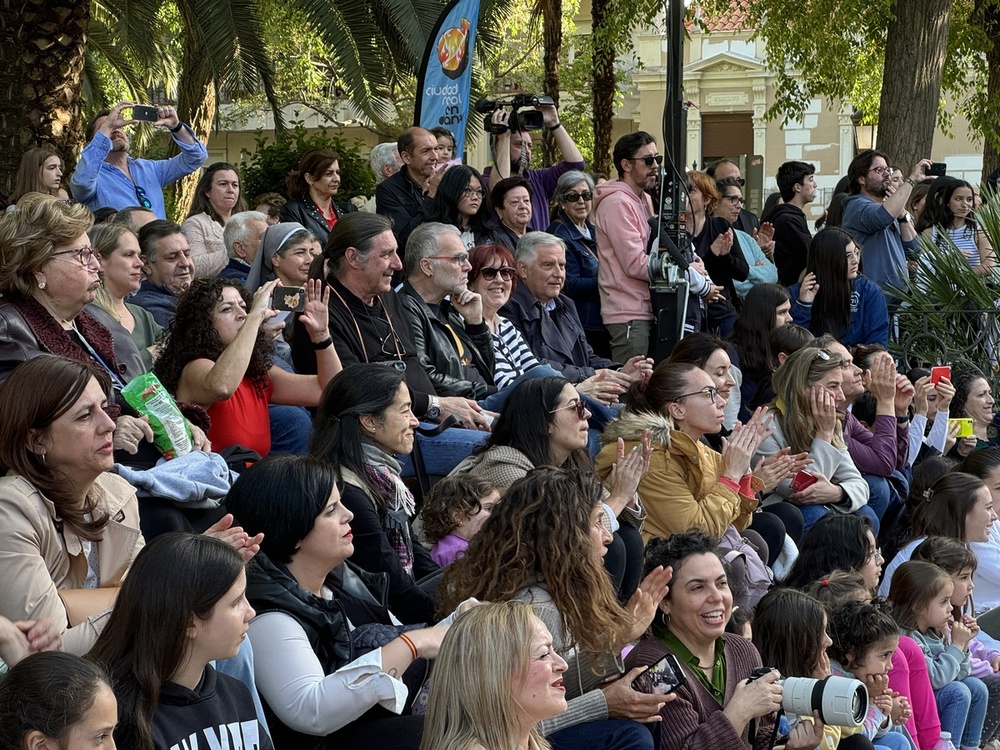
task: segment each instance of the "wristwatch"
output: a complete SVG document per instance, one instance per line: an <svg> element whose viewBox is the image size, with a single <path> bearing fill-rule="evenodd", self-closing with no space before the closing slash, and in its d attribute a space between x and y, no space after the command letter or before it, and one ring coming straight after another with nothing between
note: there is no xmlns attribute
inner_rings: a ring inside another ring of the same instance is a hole
<svg viewBox="0 0 1000 750"><path fill-rule="evenodd" d="M426 410L425 416L428 420L435 421L439 419L441 415L441 411L439 398L433 395L430 399L430 407Z"/></svg>

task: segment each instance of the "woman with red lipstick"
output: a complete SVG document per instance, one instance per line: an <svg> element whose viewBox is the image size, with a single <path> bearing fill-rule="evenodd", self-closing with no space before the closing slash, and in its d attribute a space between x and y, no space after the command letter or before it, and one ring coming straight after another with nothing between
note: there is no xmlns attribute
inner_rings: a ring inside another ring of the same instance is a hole
<svg viewBox="0 0 1000 750"><path fill-rule="evenodd" d="M387 606L386 576L368 573L349 560L361 543L352 532L353 515L343 502L335 467L310 457L275 457L262 460L241 475L227 497L227 505L247 528L267 531L261 549L249 566L247 596L258 614L250 624L249 635L255 654L255 682L262 698L277 750L337 749L355 747L391 747L395 750L417 750L422 722L421 716L403 715L427 670L423 659L434 659L448 626L403 628ZM489 670L485 664L476 664L476 671Z"/></svg>
<svg viewBox="0 0 1000 750"><path fill-rule="evenodd" d="M639 693L630 687L639 671L622 675L620 649L646 631L670 579L670 570L656 569L648 575L626 607L622 607L601 561L612 538L606 527L600 485L588 474L545 466L534 469L512 484L471 543L465 556L447 568L438 591L442 613L468 597L494 602L511 600L528 602L553 637L553 650L569 664L563 680L569 707L565 714L543 721L539 729L555 748L651 748L650 732L638 723L652 721L668 697Z"/></svg>
<svg viewBox="0 0 1000 750"><path fill-rule="evenodd" d="M537 731L538 722L565 712L567 707L563 677L568 665L554 649L552 636L543 622L533 614L531 606L525 603L503 602L476 607L458 619L443 641L434 669L434 678L428 701L421 750L485 750L489 748L521 748L525 750L547 750L551 746ZM490 669L469 669L469 664L490 664Z"/></svg>
<svg viewBox="0 0 1000 750"><path fill-rule="evenodd" d="M118 701L118 724L114 732L114 744L120 750L164 750L187 746L193 736L211 746L273 750L266 728L259 722L250 692L241 681L216 671L211 662L236 657L255 612L246 599L247 584L244 559L230 545L209 537L170 532L155 538L136 558L104 630L87 657L106 669Z"/></svg>

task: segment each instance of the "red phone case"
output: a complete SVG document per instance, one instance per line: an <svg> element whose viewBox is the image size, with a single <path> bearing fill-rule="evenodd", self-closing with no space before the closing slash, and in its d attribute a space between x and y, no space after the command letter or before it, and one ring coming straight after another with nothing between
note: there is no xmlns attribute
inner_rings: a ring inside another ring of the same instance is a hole
<svg viewBox="0 0 1000 750"><path fill-rule="evenodd" d="M930 383L936 386L941 379L944 378L951 379L951 366L936 366L931 368Z"/></svg>
<svg viewBox="0 0 1000 750"><path fill-rule="evenodd" d="M816 477L804 471L799 471L792 480L791 487L794 492L800 492L818 481Z"/></svg>

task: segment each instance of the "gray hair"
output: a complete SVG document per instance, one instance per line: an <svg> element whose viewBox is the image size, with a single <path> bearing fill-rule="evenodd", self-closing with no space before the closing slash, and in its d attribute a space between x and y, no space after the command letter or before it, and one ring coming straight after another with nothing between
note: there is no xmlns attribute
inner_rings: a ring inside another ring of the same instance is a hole
<svg viewBox="0 0 1000 750"><path fill-rule="evenodd" d="M571 170L562 174L559 178L555 190L554 197L557 202L563 202L565 198L565 194L581 181L585 182L589 191L593 192L595 189L595 183L592 177L586 172L579 170Z"/></svg>
<svg viewBox="0 0 1000 750"><path fill-rule="evenodd" d="M232 215L226 224L223 233L223 239L229 257L235 259L234 244L238 242L244 245L251 230L251 223L255 221L267 223L267 215L258 211L245 211Z"/></svg>
<svg viewBox="0 0 1000 750"><path fill-rule="evenodd" d="M386 179L382 171L383 167L389 165L395 166L400 163L400 159L398 149L396 143L379 143L372 148L370 154L369 162L371 170L375 176L376 184L380 183Z"/></svg>
<svg viewBox="0 0 1000 750"><path fill-rule="evenodd" d="M407 240L404 260L405 266L404 270L407 277L415 275L418 271L421 260L436 253L440 246L440 237L445 234L452 234L461 238L461 232L454 225L435 222L426 222L421 224L412 232Z"/></svg>
<svg viewBox="0 0 1000 750"><path fill-rule="evenodd" d="M566 243L560 238L547 232L535 231L524 233L517 244L515 254L515 261L530 264L535 260L537 253L539 247L552 245L560 247L565 254L566 248Z"/></svg>

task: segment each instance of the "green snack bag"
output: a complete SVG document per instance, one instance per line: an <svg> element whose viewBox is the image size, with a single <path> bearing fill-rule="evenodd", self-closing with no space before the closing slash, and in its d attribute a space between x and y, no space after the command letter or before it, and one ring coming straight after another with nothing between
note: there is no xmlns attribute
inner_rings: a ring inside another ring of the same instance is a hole
<svg viewBox="0 0 1000 750"><path fill-rule="evenodd" d="M146 373L136 377L128 383L122 391L123 398L140 414L147 416L154 435L154 444L168 460L190 452L193 447L192 435L186 421L173 398L154 374Z"/></svg>

